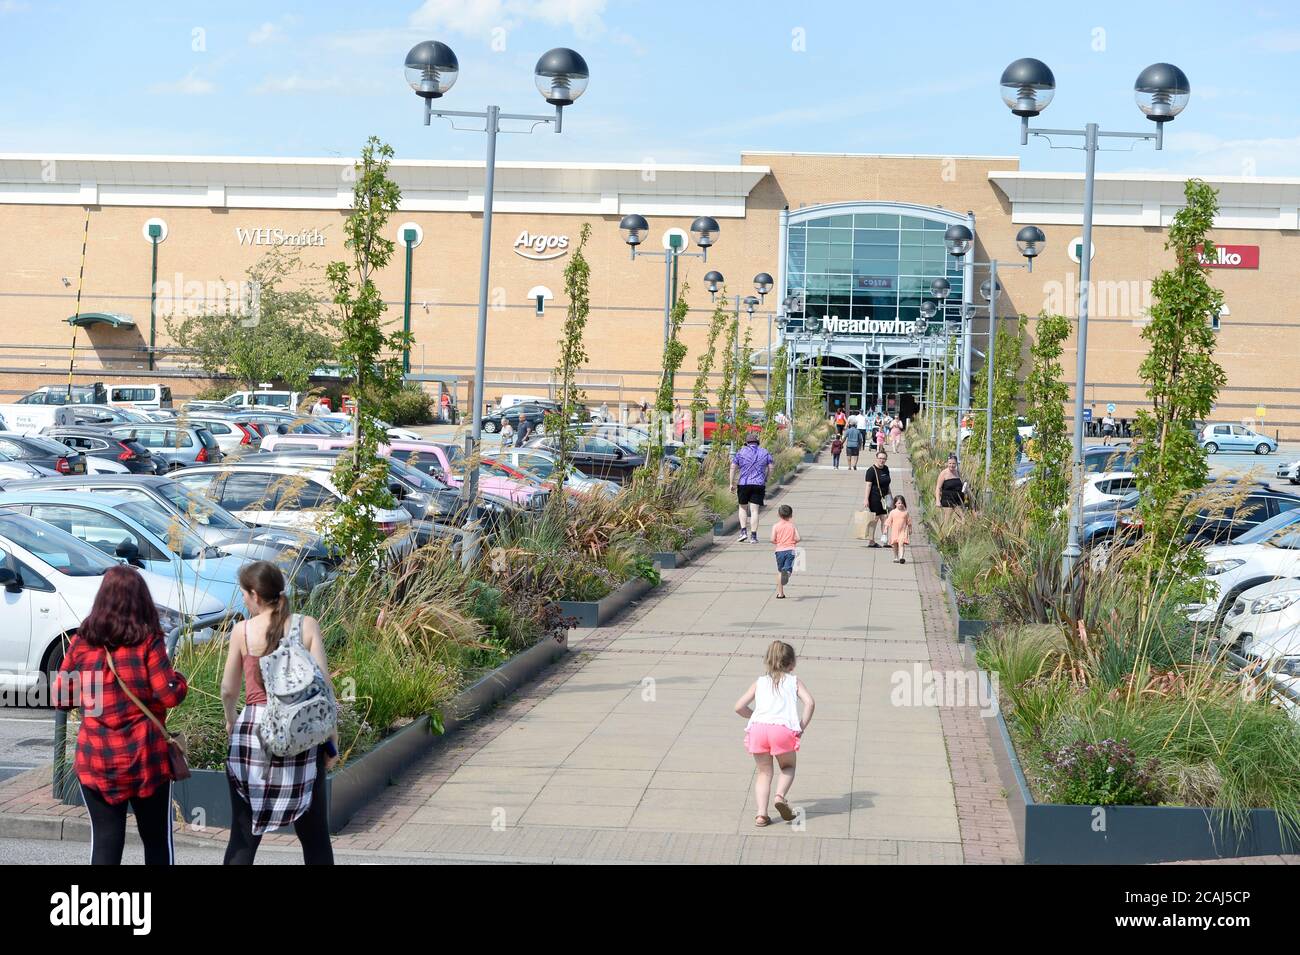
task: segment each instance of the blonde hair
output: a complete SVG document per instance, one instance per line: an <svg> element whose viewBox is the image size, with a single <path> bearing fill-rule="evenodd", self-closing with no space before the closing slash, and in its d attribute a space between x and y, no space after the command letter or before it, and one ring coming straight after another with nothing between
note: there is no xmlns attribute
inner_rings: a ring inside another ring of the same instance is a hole
<svg viewBox="0 0 1300 955"><path fill-rule="evenodd" d="M779 640L774 640L765 653L764 664L768 675L771 679L774 687L779 686L783 675L793 670L796 662L796 656L794 648L789 644Z"/></svg>

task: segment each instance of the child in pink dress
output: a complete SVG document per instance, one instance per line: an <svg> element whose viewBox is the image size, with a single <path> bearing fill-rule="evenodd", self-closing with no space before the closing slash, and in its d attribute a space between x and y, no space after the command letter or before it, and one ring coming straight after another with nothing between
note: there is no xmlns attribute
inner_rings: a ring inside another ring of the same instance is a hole
<svg viewBox="0 0 1300 955"><path fill-rule="evenodd" d="M901 495L895 495L892 508L885 520L889 546L895 551L894 563L906 564L905 549L910 542L910 533L912 522L905 498Z"/></svg>

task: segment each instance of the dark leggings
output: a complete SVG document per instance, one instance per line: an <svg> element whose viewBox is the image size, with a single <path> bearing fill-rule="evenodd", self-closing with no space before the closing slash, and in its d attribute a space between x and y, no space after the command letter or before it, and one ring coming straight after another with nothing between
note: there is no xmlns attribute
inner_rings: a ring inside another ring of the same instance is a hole
<svg viewBox="0 0 1300 955"><path fill-rule="evenodd" d="M153 793L145 797L136 796L117 804L108 804L96 789L82 785L81 790L91 821L91 865L121 865L126 834L126 817L128 804L136 818L137 830L143 844L145 865L174 865L171 817L171 785L167 783Z"/></svg>
<svg viewBox="0 0 1300 955"><path fill-rule="evenodd" d="M302 847L305 865L332 865L334 861L328 826L325 759L323 750L319 750L310 806L293 824ZM227 774L232 810L230 839L224 858L224 865L252 865L262 837L252 832L253 817L251 804L240 795L232 778Z"/></svg>

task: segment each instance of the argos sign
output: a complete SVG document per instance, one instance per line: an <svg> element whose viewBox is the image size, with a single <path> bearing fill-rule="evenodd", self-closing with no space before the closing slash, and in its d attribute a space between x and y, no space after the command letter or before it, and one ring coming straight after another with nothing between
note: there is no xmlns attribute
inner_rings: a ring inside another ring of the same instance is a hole
<svg viewBox="0 0 1300 955"><path fill-rule="evenodd" d="M1215 246L1217 254L1217 260L1213 262L1208 261L1200 248L1198 248L1198 257L1202 265L1212 268L1249 269L1259 269L1260 250L1259 246L1234 245Z"/></svg>
<svg viewBox="0 0 1300 955"><path fill-rule="evenodd" d="M566 254L569 246L569 236L537 234L525 230L520 232L513 244L513 249L516 254L526 258L541 261L558 258Z"/></svg>

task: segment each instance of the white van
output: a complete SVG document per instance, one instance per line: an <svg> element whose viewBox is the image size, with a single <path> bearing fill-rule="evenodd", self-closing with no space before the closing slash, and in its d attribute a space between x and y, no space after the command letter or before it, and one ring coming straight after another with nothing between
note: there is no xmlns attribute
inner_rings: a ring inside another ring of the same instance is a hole
<svg viewBox="0 0 1300 955"><path fill-rule="evenodd" d="M501 398L496 410L500 411L505 410L519 404L530 403L553 404L554 400L550 398L536 395L518 394L504 394Z"/></svg>
<svg viewBox="0 0 1300 955"><path fill-rule="evenodd" d="M254 408L291 412L296 412L302 404L304 396L301 392L283 390L238 391L219 401L192 400L185 405L188 410L222 411L237 410L248 410Z"/></svg>
<svg viewBox="0 0 1300 955"><path fill-rule="evenodd" d="M116 384L108 386L108 397L107 401L108 405L136 408L161 409L174 407L170 386L156 384Z"/></svg>

